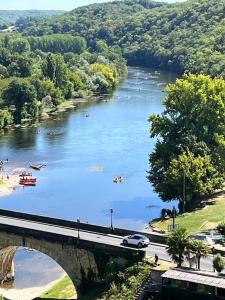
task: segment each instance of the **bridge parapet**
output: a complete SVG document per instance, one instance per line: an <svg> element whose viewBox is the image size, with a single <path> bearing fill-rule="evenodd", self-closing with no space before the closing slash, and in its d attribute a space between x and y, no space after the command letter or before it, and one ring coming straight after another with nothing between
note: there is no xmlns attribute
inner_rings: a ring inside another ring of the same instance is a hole
<svg viewBox="0 0 225 300"><path fill-rule="evenodd" d="M55 225L65 227L83 230L93 232L105 234L109 234L112 233L110 227L80 222L79 223L75 221L67 220L51 217L39 215L30 214L22 212L11 211L2 209L0 209L0 215L3 216L10 217L27 220L31 221L38 222ZM144 234L148 236L151 242L157 243L166 244L166 241L167 237L165 234L161 234L152 232L143 232L120 228L114 228L113 233L114 234L120 236L124 236L136 233Z"/></svg>

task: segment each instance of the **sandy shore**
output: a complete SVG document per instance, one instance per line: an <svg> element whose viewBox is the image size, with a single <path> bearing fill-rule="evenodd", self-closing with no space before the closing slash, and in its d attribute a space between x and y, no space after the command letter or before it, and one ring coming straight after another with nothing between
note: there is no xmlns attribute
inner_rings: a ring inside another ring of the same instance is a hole
<svg viewBox="0 0 225 300"><path fill-rule="evenodd" d="M66 276L66 274L62 274L60 278L44 286L30 288L22 289L14 289L6 290L2 288L0 288L0 295L2 295L5 297L10 299L11 300L31 300L37 297L38 297L45 292L46 292Z"/></svg>
<svg viewBox="0 0 225 300"><path fill-rule="evenodd" d="M13 193L16 189L20 187L19 180L19 175L14 172L11 174L4 174L6 173L0 172L0 197L7 196ZM7 176L7 175L8 175L8 179Z"/></svg>

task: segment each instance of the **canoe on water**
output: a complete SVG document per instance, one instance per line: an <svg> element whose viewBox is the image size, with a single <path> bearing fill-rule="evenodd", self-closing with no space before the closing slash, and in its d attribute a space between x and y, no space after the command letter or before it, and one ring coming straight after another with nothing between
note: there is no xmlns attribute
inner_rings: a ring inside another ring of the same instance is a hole
<svg viewBox="0 0 225 300"><path fill-rule="evenodd" d="M32 177L32 175L33 174L24 172L20 174L19 177Z"/></svg>
<svg viewBox="0 0 225 300"><path fill-rule="evenodd" d="M26 181L27 182L23 181L25 182L21 181L20 180L20 185L27 186L36 186L36 182Z"/></svg>
<svg viewBox="0 0 225 300"><path fill-rule="evenodd" d="M32 169L40 171L42 168L46 166L46 165L43 164L37 165L30 164L30 168L32 168Z"/></svg>

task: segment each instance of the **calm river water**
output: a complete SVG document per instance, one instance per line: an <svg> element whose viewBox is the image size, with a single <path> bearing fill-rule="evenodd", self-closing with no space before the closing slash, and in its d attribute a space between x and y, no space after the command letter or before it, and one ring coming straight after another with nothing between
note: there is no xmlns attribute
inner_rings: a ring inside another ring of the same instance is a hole
<svg viewBox="0 0 225 300"><path fill-rule="evenodd" d="M33 172L38 181L37 186L33 188L21 188L11 195L0 199L0 207L2 208L51 216L74 220L78 218L82 221L99 224L109 225L110 221L109 209L114 208L114 226L138 229L143 229L145 224L153 218L158 217L162 208L173 206L161 202L146 178L148 167L148 156L154 147L155 140L149 138L149 127L148 118L151 113L159 113L163 110L162 101L165 96L165 84L175 81L175 75L167 72L138 68L129 68L129 75L112 95L104 98L102 100L83 105L76 110L59 114L54 120L48 120L42 123L38 134L35 128L18 129L9 131L0 136L0 155L2 159L8 158L14 168L28 166L28 162L44 163L48 166L40 172ZM120 184L116 184L111 181L118 176L123 176L126 180ZM53 130L57 134L51 136L47 133ZM89 117L85 117L88 111Z"/></svg>

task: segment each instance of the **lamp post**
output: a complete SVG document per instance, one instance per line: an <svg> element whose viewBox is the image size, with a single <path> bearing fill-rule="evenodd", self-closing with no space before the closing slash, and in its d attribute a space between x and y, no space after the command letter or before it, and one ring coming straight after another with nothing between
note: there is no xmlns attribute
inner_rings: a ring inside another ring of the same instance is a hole
<svg viewBox="0 0 225 300"><path fill-rule="evenodd" d="M173 216L173 232L175 229L175 225L176 211L175 206L173 206L172 214Z"/></svg>
<svg viewBox="0 0 225 300"><path fill-rule="evenodd" d="M183 182L182 186L183 184L182 191L183 189L182 204L182 210L183 214L185 211L186 195L186 176L184 166L183 169ZM181 152L180 154L185 153L183 152L187 152L182 148L184 147L180 144L179 143L178 148Z"/></svg>
<svg viewBox="0 0 225 300"><path fill-rule="evenodd" d="M183 210L182 208L183 212L184 214L185 212L185 207L186 193L186 175L184 169L183 171Z"/></svg>
<svg viewBox="0 0 225 300"><path fill-rule="evenodd" d="M112 233L114 229L113 226L113 212L114 212L112 208L110 210L110 229Z"/></svg>
<svg viewBox="0 0 225 300"><path fill-rule="evenodd" d="M211 250L212 250L213 260L214 260L215 251L215 247L213 246ZM213 263L213 270L215 273L215 268Z"/></svg>
<svg viewBox="0 0 225 300"><path fill-rule="evenodd" d="M78 235L77 237L79 241L80 238L80 230L79 226L80 222L80 219L78 217L77 221L77 225Z"/></svg>

